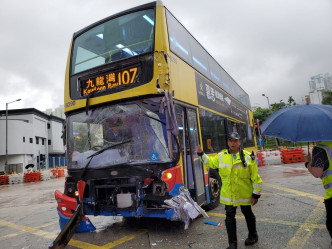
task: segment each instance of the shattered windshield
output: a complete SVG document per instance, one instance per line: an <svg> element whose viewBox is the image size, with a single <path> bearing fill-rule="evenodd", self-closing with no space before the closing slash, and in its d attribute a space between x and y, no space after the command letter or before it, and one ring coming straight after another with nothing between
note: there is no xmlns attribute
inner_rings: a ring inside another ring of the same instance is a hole
<svg viewBox="0 0 332 249"><path fill-rule="evenodd" d="M84 112L68 117L67 129L68 145L68 168L84 168L88 161L92 158L88 168L100 168L123 164L131 164L168 163L174 161L178 152L177 144L174 137L170 132L166 131L164 114L160 114L158 106L160 99L148 100L97 108L89 111L88 115Z"/></svg>

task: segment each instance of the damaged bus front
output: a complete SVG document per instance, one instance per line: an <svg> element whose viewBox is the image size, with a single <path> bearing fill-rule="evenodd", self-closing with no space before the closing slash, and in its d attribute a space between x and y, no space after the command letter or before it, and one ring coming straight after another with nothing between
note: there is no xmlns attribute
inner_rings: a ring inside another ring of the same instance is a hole
<svg viewBox="0 0 332 249"><path fill-rule="evenodd" d="M124 104L108 105L95 108L87 112L74 113L67 118L67 136L68 170L70 176L66 179L64 195L60 191L56 191L61 229L67 223L76 207L76 201L77 181L82 180L86 182L83 198L83 207L85 215L96 215L134 217L158 217L171 219L174 215L173 210L165 207L164 201L178 195L180 187L183 186L181 166L177 164L179 160L179 144L173 133L166 129L166 114L160 109L161 97L135 101ZM77 231L90 231L95 229L85 217Z"/></svg>

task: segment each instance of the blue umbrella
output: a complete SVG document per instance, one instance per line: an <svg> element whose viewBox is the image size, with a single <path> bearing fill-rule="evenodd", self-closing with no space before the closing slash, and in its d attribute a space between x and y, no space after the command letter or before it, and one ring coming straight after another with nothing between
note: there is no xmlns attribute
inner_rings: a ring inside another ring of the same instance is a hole
<svg viewBox="0 0 332 249"><path fill-rule="evenodd" d="M274 137L295 142L304 141L310 142L313 141L332 141L332 105L305 104L307 105L299 105L287 107L279 110L274 113L264 121L261 127L262 135Z"/></svg>

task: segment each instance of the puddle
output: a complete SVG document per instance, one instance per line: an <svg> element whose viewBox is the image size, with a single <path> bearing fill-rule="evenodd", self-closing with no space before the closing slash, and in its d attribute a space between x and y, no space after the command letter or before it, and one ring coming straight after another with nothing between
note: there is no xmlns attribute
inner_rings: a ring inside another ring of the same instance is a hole
<svg viewBox="0 0 332 249"><path fill-rule="evenodd" d="M294 169L290 170L287 170L283 171L283 175L286 177L301 176L303 176L307 174L307 170L305 169Z"/></svg>

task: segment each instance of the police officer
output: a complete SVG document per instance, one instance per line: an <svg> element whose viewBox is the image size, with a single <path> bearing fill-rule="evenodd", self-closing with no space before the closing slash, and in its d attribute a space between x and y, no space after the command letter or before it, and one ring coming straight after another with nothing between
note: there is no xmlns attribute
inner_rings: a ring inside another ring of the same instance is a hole
<svg viewBox="0 0 332 249"><path fill-rule="evenodd" d="M332 239L332 141L326 141L325 142L321 142L316 146L314 148L312 154L312 161L310 154L304 158L306 159L305 165L310 173L316 178L320 177L322 181L323 186L325 190L325 194L324 201L326 209L326 226L329 233ZM330 247L332 249L332 241Z"/></svg>
<svg viewBox="0 0 332 249"><path fill-rule="evenodd" d="M256 219L252 211L251 206L257 204L262 188L262 180L258 173L257 165L254 156L248 152L241 149L241 140L239 134L236 132L232 132L228 137L228 149L224 149L216 155L212 157L207 156L202 150L200 145L197 146L196 151L204 165L214 169L218 169L222 184L220 195L220 203L225 204L226 216L225 222L228 235L229 246L228 249L237 249L236 221L235 217L237 206L240 206L241 210L245 217L249 233L248 237L245 241L245 245L250 245L254 244L258 241L258 237L256 229Z"/></svg>

